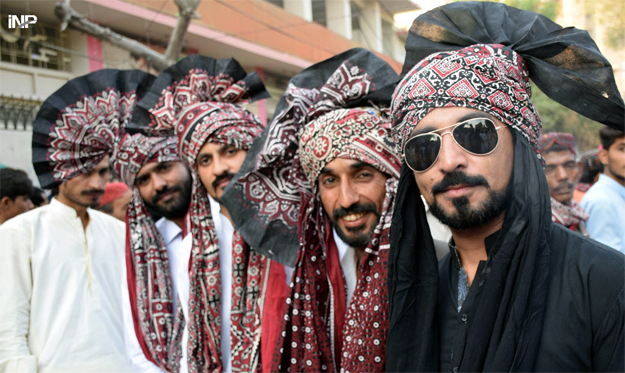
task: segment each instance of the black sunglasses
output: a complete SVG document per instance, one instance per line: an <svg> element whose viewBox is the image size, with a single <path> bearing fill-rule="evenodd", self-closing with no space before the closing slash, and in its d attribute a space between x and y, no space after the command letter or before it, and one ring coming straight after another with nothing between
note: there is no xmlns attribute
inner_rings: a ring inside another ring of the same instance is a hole
<svg viewBox="0 0 625 373"><path fill-rule="evenodd" d="M451 134L455 142L462 148L469 153L475 155L487 155L493 152L496 148L498 144L498 131L501 127L496 127L495 123L491 120L486 118L474 118L458 123L430 132L420 134L409 139L404 147L404 156L406 163L413 171L420 172L426 171L433 166L439 156L442 143L442 137L447 134ZM435 133L453 127L452 132L447 132L440 135Z"/></svg>

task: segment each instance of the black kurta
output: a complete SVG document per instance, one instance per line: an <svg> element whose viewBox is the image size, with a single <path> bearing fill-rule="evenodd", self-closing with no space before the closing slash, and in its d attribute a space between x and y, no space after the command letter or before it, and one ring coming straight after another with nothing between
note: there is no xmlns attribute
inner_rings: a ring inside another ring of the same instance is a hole
<svg viewBox="0 0 625 373"><path fill-rule="evenodd" d="M625 257L619 252L553 223L551 230L550 282L540 346L535 367L535 371L625 371L625 303L624 299L625 277ZM451 253L439 261L439 329L441 342L440 351L440 370L444 372L455 372L463 359L471 359L464 355L467 329L470 324L469 316L477 287L470 289L459 313L457 309L458 279L459 264L452 246ZM498 232L484 240L489 258L496 253L491 248L497 237ZM486 267L486 262L481 262L473 282L477 284L481 281L482 269Z"/></svg>

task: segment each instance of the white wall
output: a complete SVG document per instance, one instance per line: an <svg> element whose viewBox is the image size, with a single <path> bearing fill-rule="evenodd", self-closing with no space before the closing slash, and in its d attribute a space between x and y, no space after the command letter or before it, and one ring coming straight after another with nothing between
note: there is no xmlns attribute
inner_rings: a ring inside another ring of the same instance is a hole
<svg viewBox="0 0 625 373"><path fill-rule="evenodd" d="M32 164L32 153L31 148L32 132L28 131L17 131L0 129L0 163L12 168L16 168L26 171L36 187L40 185L33 167Z"/></svg>

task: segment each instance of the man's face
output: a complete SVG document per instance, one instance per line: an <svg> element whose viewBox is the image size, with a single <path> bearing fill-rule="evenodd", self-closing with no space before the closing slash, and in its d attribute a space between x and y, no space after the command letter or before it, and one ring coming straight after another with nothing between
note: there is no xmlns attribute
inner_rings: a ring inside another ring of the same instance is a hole
<svg viewBox="0 0 625 373"><path fill-rule="evenodd" d="M17 197L13 200L5 195L0 202L0 211L3 220L7 220L12 218L25 212L32 210L34 206L30 199L28 195L22 195Z"/></svg>
<svg viewBox="0 0 625 373"><path fill-rule="evenodd" d="M94 208L98 206L101 198L104 193L104 188L111 178L111 174L109 164L109 157L107 156L92 170L86 174L82 174L70 180L63 183L59 186L59 194L65 199L77 205L84 207L89 207Z"/></svg>
<svg viewBox="0 0 625 373"><path fill-rule="evenodd" d="M180 218L186 215L190 203L191 195L191 178L189 172L182 162L178 161L169 161L171 162L148 163L141 167L135 179L135 185L138 189L142 198L147 206L157 213L169 219Z"/></svg>
<svg viewBox="0 0 625 373"><path fill-rule="evenodd" d="M607 150L603 149L600 151L598 155L600 162L604 164L604 173L613 178L621 183L625 183L625 137L620 137Z"/></svg>
<svg viewBox="0 0 625 373"><path fill-rule="evenodd" d="M318 187L322 204L327 215L331 220L340 238L351 247L363 249L368 245L381 215L384 200L386 193L386 181L389 177L372 166L356 160L337 158L327 164L322 170L318 179Z"/></svg>
<svg viewBox="0 0 625 373"><path fill-rule="evenodd" d="M207 142L201 149L197 157L197 168L202 183L211 197L220 203L225 188L238 171L246 157L247 151L239 149L233 146Z"/></svg>
<svg viewBox="0 0 625 373"><path fill-rule="evenodd" d="M117 199L112 202L112 216L122 221L125 221L128 205L132 196L132 191L127 189L121 197Z"/></svg>
<svg viewBox="0 0 625 373"><path fill-rule="evenodd" d="M545 161L545 175L549 186L551 197L563 204L568 205L573 197L573 192L581 174L579 165L576 161L575 154L568 150L547 152L542 155Z"/></svg>
<svg viewBox="0 0 625 373"><path fill-rule="evenodd" d="M437 132L443 139L438 158L430 168L423 172L414 172L415 179L424 198L430 206L430 210L439 220L453 229L474 229L492 221L503 213L510 194L510 182L512 173L514 152L512 136L509 127L486 113L473 109L456 107L434 109L421 120L413 132L412 136L444 128L472 118L489 118L500 128L497 132L499 137L498 144L494 151L487 155L472 155L459 146L451 136L443 135L452 131L453 127Z"/></svg>

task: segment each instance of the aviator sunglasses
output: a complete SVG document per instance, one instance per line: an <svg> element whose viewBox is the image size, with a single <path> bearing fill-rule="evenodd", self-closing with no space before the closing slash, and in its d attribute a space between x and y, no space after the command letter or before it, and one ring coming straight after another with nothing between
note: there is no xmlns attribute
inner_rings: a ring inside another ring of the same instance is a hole
<svg viewBox="0 0 625 373"><path fill-rule="evenodd" d="M409 139L404 147L404 157L408 166L415 172L423 172L432 167L439 157L443 136L449 134L460 147L469 153L475 155L487 155L493 152L496 148L498 144L498 131L501 127L496 127L495 123L491 120L486 118L474 118L433 131L417 135ZM449 128L453 128L450 132L446 132L441 135L436 133Z"/></svg>

